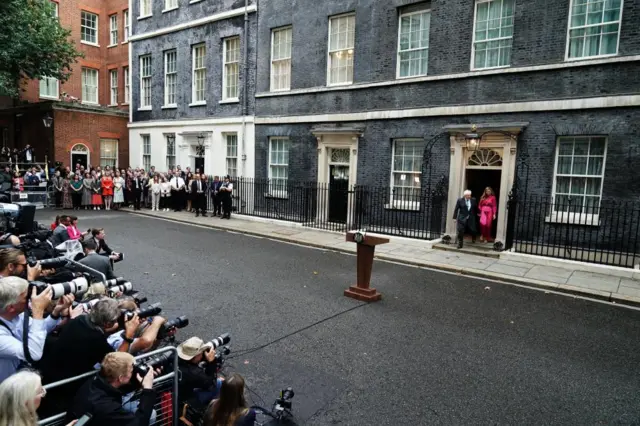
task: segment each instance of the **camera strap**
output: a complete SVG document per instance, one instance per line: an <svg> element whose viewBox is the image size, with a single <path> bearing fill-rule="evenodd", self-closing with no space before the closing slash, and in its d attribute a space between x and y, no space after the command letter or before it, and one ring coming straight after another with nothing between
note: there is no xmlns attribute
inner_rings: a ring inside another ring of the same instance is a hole
<svg viewBox="0 0 640 426"><path fill-rule="evenodd" d="M28 345L28 338L29 320L31 315L31 311L28 307L23 314L23 331L22 336L23 350L26 361L30 364L33 365L35 362L31 356Z"/></svg>

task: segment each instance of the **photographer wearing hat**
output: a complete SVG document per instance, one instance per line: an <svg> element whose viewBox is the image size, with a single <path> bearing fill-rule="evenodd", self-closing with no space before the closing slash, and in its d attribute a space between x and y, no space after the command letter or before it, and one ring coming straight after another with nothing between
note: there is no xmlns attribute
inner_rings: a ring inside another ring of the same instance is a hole
<svg viewBox="0 0 640 426"><path fill-rule="evenodd" d="M154 370L150 368L144 377L137 376L137 380L142 384L142 390L140 395L139 404L135 413L125 410L122 406L122 398L125 393L124 389L128 388L133 375L135 358L130 354L122 352L114 352L106 355L102 361L99 374L82 385L75 397L70 409L67 413L67 418L72 419L77 418L85 413L92 413L91 426L149 426L157 393L152 389L154 376Z"/></svg>
<svg viewBox="0 0 640 426"><path fill-rule="evenodd" d="M181 401L195 407L205 408L209 402L217 396L223 380L217 378L217 366L215 362L215 352L209 344L205 344L202 339L195 337L191 337L176 348L177 349L179 360L178 365L181 375L178 394Z"/></svg>
<svg viewBox="0 0 640 426"><path fill-rule="evenodd" d="M23 333L25 320L24 316L28 305L28 297L29 283L24 279L17 277L5 277L0 280L0 383L15 372L29 360L24 350ZM60 323L60 318L69 314L69 308L74 299L73 295L67 295L60 299L53 312L48 318L44 319L45 311L49 306L52 299L52 289L48 287L38 295L34 287L30 296L31 306L31 316L29 320L28 339L28 347L30 358L34 361L39 361L42 357L47 335Z"/></svg>

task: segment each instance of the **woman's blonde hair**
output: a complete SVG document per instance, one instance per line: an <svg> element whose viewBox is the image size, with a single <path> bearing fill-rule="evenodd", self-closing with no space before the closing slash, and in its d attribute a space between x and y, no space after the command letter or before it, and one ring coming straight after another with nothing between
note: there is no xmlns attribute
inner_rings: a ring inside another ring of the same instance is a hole
<svg viewBox="0 0 640 426"><path fill-rule="evenodd" d="M491 195L495 196L495 193L491 187L486 187L483 192L481 199L482 200L486 198L487 198L487 194L486 193L488 189L491 193Z"/></svg>
<svg viewBox="0 0 640 426"><path fill-rule="evenodd" d="M4 380L0 385L0 413L0 426L36 426L38 421L34 400L37 398L41 385L41 378L37 373L25 370L17 373Z"/></svg>

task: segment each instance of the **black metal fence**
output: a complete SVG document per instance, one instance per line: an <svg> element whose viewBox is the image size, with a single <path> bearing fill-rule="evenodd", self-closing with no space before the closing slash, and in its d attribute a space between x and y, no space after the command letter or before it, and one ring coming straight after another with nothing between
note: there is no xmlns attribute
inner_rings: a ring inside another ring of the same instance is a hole
<svg viewBox="0 0 640 426"><path fill-rule="evenodd" d="M632 268L640 264L640 204L629 202L625 203L607 202L599 203L598 199L578 196L574 198L558 197L554 203L549 197L529 196L510 200L510 218L513 229L513 240L508 248L521 253Z"/></svg>
<svg viewBox="0 0 640 426"><path fill-rule="evenodd" d="M266 180L246 178L238 178L233 181L234 188L233 199L233 210L237 214L294 222L310 227L341 232L357 229L383 234L430 240L439 238L444 234L446 218L446 196L418 188L414 189L359 185L351 187L343 181L327 183ZM209 199L209 210L213 209L213 200Z"/></svg>

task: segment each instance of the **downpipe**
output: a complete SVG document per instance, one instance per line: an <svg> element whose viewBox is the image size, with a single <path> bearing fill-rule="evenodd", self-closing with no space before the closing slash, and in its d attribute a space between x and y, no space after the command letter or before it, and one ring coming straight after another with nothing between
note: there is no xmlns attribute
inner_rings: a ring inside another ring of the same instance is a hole
<svg viewBox="0 0 640 426"><path fill-rule="evenodd" d="M243 55L243 95L242 118L242 143L241 141L242 153L241 160L242 162L241 175L246 176L246 161L247 157L246 152L246 118L248 111L248 31L249 17L248 10L249 0L245 0L244 20Z"/></svg>

